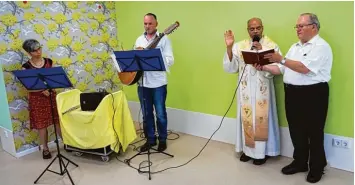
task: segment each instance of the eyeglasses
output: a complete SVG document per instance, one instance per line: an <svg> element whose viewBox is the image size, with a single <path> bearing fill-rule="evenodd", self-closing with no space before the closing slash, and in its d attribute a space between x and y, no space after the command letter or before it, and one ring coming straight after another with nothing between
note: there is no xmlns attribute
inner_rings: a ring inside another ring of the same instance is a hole
<svg viewBox="0 0 355 185"><path fill-rule="evenodd" d="M31 53L37 52L41 50L42 48L43 47L39 47L38 49L31 51Z"/></svg>
<svg viewBox="0 0 355 185"><path fill-rule="evenodd" d="M252 31L256 30L259 31L264 27L260 26L259 27L253 28L248 28L248 30L252 32Z"/></svg>
<svg viewBox="0 0 355 185"><path fill-rule="evenodd" d="M308 24L300 25L302 24L298 25L297 25L293 28L296 29L300 28L301 29L306 26L312 25L315 23L312 23Z"/></svg>

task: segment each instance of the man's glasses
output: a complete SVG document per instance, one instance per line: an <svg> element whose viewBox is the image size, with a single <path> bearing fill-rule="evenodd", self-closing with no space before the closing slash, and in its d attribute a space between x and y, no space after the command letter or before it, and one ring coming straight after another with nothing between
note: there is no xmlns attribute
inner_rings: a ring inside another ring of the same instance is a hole
<svg viewBox="0 0 355 185"><path fill-rule="evenodd" d="M303 24L297 25L293 28L295 29L302 29L306 26L312 25L315 23L311 23L309 24L305 24L301 25Z"/></svg>

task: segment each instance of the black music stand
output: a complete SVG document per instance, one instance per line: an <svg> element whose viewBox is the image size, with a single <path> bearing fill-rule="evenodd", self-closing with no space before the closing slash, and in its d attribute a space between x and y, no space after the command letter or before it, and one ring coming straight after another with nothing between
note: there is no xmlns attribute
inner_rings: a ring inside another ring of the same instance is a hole
<svg viewBox="0 0 355 185"><path fill-rule="evenodd" d="M163 57L159 48L157 49L142 50L120 51L114 51L115 58L119 68L120 72L142 72L142 85L143 83L144 75L144 71L166 71ZM139 169L138 172L141 173L149 173L149 180L151 180L151 174L150 167L152 163L150 161L150 155L156 153L161 153L171 157L175 157L174 156L165 152L158 151L158 150L151 147L145 152L139 152L130 158L123 161L129 165L131 160L137 156L147 154L148 156L148 171L143 171ZM146 112L144 98L143 100L143 110ZM143 125L144 134L147 139L147 133ZM142 90L143 98L144 96L144 90ZM143 121L146 114L144 112ZM153 149L153 152L149 151Z"/></svg>
<svg viewBox="0 0 355 185"><path fill-rule="evenodd" d="M79 166L67 158L60 153L59 147L56 127L54 122L54 118L53 111L54 113L52 102L52 89L73 87L62 67L54 67L52 68L44 68L38 69L20 70L12 71L12 72L27 90L37 90L46 89L50 92L50 97L52 121L54 126L55 136L55 141L57 148L57 154L56 156L47 167L41 174L34 182L35 185L43 174L47 171L63 176L66 172L72 184L75 185L67 169L68 164L70 163L77 167ZM60 173L48 169L58 157L60 168ZM65 166L64 161L62 158L66 159L68 162Z"/></svg>

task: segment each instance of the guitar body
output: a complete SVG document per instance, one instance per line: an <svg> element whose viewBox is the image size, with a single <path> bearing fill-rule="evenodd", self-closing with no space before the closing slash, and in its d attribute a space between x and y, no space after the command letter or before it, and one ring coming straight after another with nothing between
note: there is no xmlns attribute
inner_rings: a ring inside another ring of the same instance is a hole
<svg viewBox="0 0 355 185"><path fill-rule="evenodd" d="M120 72L119 71L118 76L122 84L127 85L132 85L138 82L138 81L142 76L143 72L142 71L139 71L135 72ZM140 49L151 49L155 48L160 40L164 35L171 34L180 24L177 20L175 23L170 26L161 33L145 48L140 47Z"/></svg>
<svg viewBox="0 0 355 185"><path fill-rule="evenodd" d="M138 71L136 72L122 72L118 73L119 78L122 84L127 85L132 85L138 82L138 80L142 77L142 73L144 72Z"/></svg>

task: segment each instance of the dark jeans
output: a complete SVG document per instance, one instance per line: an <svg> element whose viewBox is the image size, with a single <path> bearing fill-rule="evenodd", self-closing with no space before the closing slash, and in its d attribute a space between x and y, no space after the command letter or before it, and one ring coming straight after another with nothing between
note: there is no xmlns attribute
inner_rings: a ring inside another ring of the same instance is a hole
<svg viewBox="0 0 355 185"><path fill-rule="evenodd" d="M138 86L138 94L142 110L143 116L143 127L145 135L149 143L156 143L155 128L155 121L153 111L153 105L155 110L157 123L158 138L160 142L166 142L167 136L167 114L165 105L167 94L167 87L166 85L156 88L149 88Z"/></svg>
<svg viewBox="0 0 355 185"><path fill-rule="evenodd" d="M294 148L293 157L298 164L306 164L309 160L309 166L311 170L317 170L315 171L323 170L327 163L324 148L324 128L326 120L328 107L329 89L328 83L318 83L318 84L303 86L295 86L286 84L284 85L285 91L285 105L287 121L288 121L290 134Z"/></svg>

